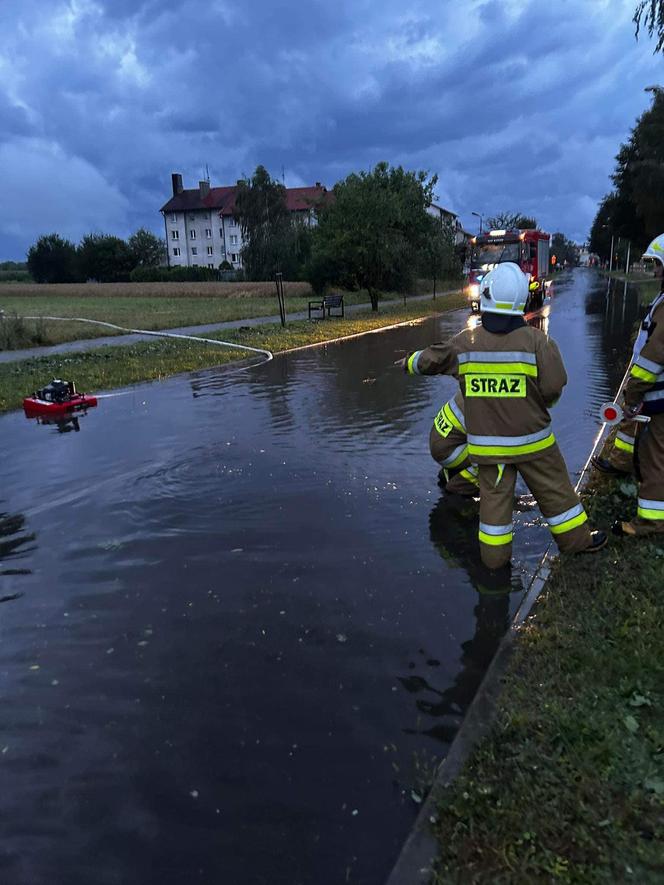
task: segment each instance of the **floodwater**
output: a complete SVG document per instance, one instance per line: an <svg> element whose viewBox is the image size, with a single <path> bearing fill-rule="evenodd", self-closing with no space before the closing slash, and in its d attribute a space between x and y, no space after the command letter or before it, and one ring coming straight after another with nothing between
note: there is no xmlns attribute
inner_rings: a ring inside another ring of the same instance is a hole
<svg viewBox="0 0 664 885"><path fill-rule="evenodd" d="M197 882L218 885L331 885L384 882L418 809L410 794L431 759L443 757L549 537L526 497L521 501L511 587L494 586L477 563L475 506L448 503L440 494L426 444L432 416L455 389L451 378L406 378L390 365L404 353L457 331L469 318L460 311L438 320L287 355L252 370L210 371L134 388L80 417L77 427L41 426L15 413L0 418L3 464L0 509L0 670L3 703L0 724L0 881L5 885L183 885ZM588 270L560 276L547 324L566 358L571 383L554 413L555 429L572 473L581 469L597 429L597 409L621 381L628 333L638 313L636 293L612 292Z"/></svg>

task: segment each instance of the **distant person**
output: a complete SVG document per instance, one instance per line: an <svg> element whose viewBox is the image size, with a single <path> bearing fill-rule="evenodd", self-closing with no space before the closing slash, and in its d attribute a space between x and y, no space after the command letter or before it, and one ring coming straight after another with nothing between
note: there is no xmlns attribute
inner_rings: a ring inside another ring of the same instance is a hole
<svg viewBox="0 0 664 885"><path fill-rule="evenodd" d="M643 257L655 261L660 285L660 292L653 302L639 332L634 346L630 374L624 393L624 409L627 418L642 414L651 418L647 424L636 423L634 455L635 472L639 483L637 516L631 520L618 520L613 527L616 534L633 536L664 533L664 233L650 243Z"/></svg>
<svg viewBox="0 0 664 885"><path fill-rule="evenodd" d="M482 326L464 330L450 340L411 354L397 363L411 374L449 374L458 377L463 397L469 459L478 468L480 496L479 540L482 560L489 568L496 569L508 563L512 553L514 496L517 474L521 475L533 494L561 551L582 552L599 550L607 543L606 533L588 528L586 512L571 484L565 463L551 429L548 408L557 401L568 379L557 345L541 331L528 326L522 317L528 295L528 279L515 263L501 263L482 279L480 298Z"/></svg>

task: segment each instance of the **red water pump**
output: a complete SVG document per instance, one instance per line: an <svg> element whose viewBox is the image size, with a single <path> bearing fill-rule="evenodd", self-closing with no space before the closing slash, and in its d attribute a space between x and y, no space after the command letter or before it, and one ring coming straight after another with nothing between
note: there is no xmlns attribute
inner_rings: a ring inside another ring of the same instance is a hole
<svg viewBox="0 0 664 885"><path fill-rule="evenodd" d="M25 398L23 402L24 411L27 417L35 417L48 415L53 416L65 416L70 413L97 406L97 398L91 395L78 393L74 382L54 379L43 388L36 391L30 396Z"/></svg>

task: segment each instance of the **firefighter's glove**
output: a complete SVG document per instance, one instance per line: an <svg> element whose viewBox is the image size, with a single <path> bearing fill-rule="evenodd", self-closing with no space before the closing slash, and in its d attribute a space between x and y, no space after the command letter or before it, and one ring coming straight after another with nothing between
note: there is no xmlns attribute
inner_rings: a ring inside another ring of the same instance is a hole
<svg viewBox="0 0 664 885"><path fill-rule="evenodd" d="M398 366L399 367L405 372L407 372L407 363L408 357L405 357L401 359L394 362L394 366Z"/></svg>

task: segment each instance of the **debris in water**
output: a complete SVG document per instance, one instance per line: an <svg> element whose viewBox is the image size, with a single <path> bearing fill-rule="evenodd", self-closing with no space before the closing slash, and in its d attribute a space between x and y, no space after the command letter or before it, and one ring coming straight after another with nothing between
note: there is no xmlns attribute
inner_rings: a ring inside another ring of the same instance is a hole
<svg viewBox="0 0 664 885"><path fill-rule="evenodd" d="M190 791L190 796L195 799L197 799L199 796L199 791L195 789Z"/></svg>
<svg viewBox="0 0 664 885"><path fill-rule="evenodd" d="M336 638L339 643L344 643L347 641L347 637L344 633L340 633L336 635Z"/></svg>

